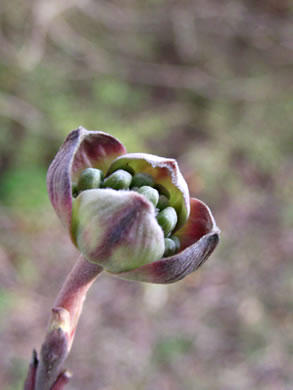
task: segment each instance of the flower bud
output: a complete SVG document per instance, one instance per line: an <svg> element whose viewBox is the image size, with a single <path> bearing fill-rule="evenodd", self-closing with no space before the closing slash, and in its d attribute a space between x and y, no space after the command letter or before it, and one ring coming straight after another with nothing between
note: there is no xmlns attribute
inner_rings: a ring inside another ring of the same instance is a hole
<svg viewBox="0 0 293 390"><path fill-rule="evenodd" d="M138 187L137 192L143 195L156 207L159 199L159 194L157 190L149 186L143 186L139 188Z"/></svg>
<svg viewBox="0 0 293 390"><path fill-rule="evenodd" d="M141 195L133 191L117 191L110 189L96 189L98 190L85 191L79 194L74 203L72 233L77 246L88 261L101 265L108 271L114 273L131 270L143 265L150 263L161 258L164 252L164 241L163 232L156 220L154 207Z"/></svg>
<svg viewBox="0 0 293 390"><path fill-rule="evenodd" d="M78 192L80 192L89 189L99 188L101 185L104 176L102 171L99 169L91 168L87 168L82 172L80 176L77 184L77 188Z"/></svg>
<svg viewBox="0 0 293 390"><path fill-rule="evenodd" d="M181 245L180 240L178 237L173 235L174 236L170 236L170 239L173 240L176 246L176 252L179 251Z"/></svg>
<svg viewBox="0 0 293 390"><path fill-rule="evenodd" d="M110 135L99 131L89 131L81 127L70 133L48 169L47 182L50 199L57 214L69 233L74 244L88 261L98 264L108 271L121 278L154 283L172 283L181 279L201 266L211 254L219 242L219 232L212 214L207 205L195 198L190 198L187 185L180 171L176 160L143 153L127 154L124 146L116 139ZM100 188L87 190L92 184L81 185L81 174L90 167L101 171L108 176L101 185L102 175L100 177ZM78 181L82 191L78 196L76 185ZM158 201L150 195L158 192L159 197ZM157 203L155 208L150 202ZM168 255L172 249L173 256Z"/></svg>
<svg viewBox="0 0 293 390"><path fill-rule="evenodd" d="M171 256L176 253L176 245L175 241L170 238L165 238L164 241L165 246L164 257L168 257Z"/></svg>
<svg viewBox="0 0 293 390"><path fill-rule="evenodd" d="M158 222L162 229L166 237L167 235L173 231L177 223L178 219L175 209L172 207L167 207L158 214L157 218Z"/></svg>
<svg viewBox="0 0 293 390"><path fill-rule="evenodd" d="M151 175L143 173L138 173L133 176L131 184L131 187L137 187L148 186L152 187L154 185L154 181Z"/></svg>
<svg viewBox="0 0 293 390"><path fill-rule="evenodd" d="M129 189L132 178L132 175L128 172L124 170L120 169L113 173L104 180L104 188L111 188L117 190L122 190Z"/></svg>
<svg viewBox="0 0 293 390"><path fill-rule="evenodd" d="M165 195L159 195L159 199L156 207L160 210L162 210L171 205L170 204L170 203L168 199Z"/></svg>

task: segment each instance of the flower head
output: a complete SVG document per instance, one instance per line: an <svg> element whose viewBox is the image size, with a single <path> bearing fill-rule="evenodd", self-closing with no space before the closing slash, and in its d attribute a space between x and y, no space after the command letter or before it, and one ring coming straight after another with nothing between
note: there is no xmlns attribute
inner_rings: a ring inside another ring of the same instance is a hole
<svg viewBox="0 0 293 390"><path fill-rule="evenodd" d="M189 196L188 188L175 160L142 153L127 154L123 145L111 135L97 131L88 131L81 127L69 134L49 168L47 179L49 196L53 206L69 233L74 244L88 261L101 265L107 271L122 278L157 283L173 283L196 269L205 261L215 248L219 240L219 232L209 208L202 202Z"/></svg>

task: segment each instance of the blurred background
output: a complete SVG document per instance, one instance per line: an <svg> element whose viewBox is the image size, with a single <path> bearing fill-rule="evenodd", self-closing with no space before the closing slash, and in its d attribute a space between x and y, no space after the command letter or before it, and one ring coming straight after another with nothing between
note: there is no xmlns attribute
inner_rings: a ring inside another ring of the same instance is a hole
<svg viewBox="0 0 293 390"><path fill-rule="evenodd" d="M177 159L190 187L191 194L205 201L211 208L222 232L220 245L204 267L175 285L157 286L122 281L103 274L90 291L70 357L65 365L75 373L67 390L211 390L281 390L293 388L293 262L293 205L292 201L293 141L293 8L291 0L103 0L12 0L1 3L0 14L0 340L0 386L2 390L21 389L33 347L39 348L44 336L50 308L59 288L78 255L54 213L47 196L45 179L47 168L67 134L79 126L111 133L125 144L129 152L143 151Z"/></svg>

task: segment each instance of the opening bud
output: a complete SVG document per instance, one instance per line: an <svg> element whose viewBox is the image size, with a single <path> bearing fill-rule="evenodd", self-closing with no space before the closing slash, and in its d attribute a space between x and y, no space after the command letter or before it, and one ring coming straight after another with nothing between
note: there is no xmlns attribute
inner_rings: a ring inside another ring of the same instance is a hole
<svg viewBox="0 0 293 390"><path fill-rule="evenodd" d="M49 196L58 216L69 231L73 242L80 250L85 258L91 262L101 265L104 269L122 278L157 283L172 283L181 279L204 263L219 242L219 231L209 208L202 202L194 198L190 198L187 185L180 171L176 160L143 153L126 153L126 149L117 139L103 132L89 131L80 127L68 135L49 168L47 178ZM108 173L103 183L103 172ZM175 254L168 256L175 248ZM164 254L169 258L161 259Z"/></svg>

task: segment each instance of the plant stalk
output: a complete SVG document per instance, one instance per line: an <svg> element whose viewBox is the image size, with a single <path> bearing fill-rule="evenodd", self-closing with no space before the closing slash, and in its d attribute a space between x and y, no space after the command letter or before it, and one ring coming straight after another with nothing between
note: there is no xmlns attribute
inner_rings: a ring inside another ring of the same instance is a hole
<svg viewBox="0 0 293 390"><path fill-rule="evenodd" d="M53 307L46 336L40 352L40 358L39 362L34 354L34 367L31 364L24 390L61 390L69 380L70 375L66 372L62 372L62 366L70 351L87 292L100 273L104 270L98 265L88 262L84 257L80 256L64 283L57 297Z"/></svg>

